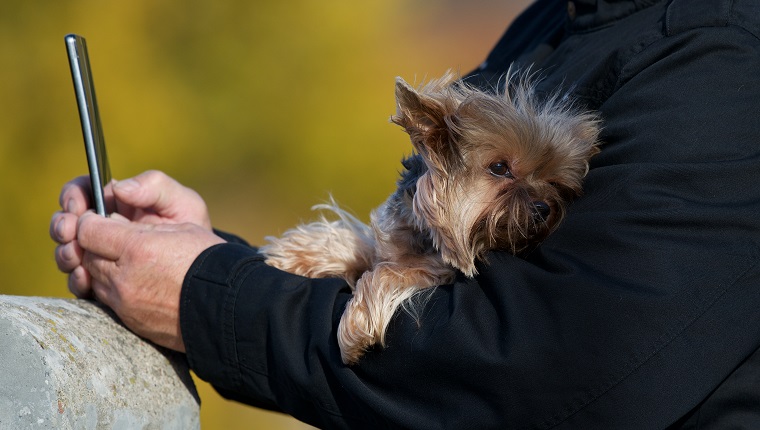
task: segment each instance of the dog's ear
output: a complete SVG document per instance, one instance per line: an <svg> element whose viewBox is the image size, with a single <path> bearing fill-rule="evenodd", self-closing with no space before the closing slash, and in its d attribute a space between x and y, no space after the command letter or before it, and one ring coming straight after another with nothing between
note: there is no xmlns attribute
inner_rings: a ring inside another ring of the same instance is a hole
<svg viewBox="0 0 760 430"><path fill-rule="evenodd" d="M419 92L398 76L396 80L395 95L396 93L397 113L390 119L395 123L403 127L410 135L417 134L428 136L440 129L445 127L444 116L444 107L440 101L423 92Z"/></svg>
<svg viewBox="0 0 760 430"><path fill-rule="evenodd" d="M446 118L456 110L456 101L446 94L446 88L453 79L448 75L441 79L430 82L418 91L412 87L401 78L397 78L395 91L397 104L397 114L391 117L392 122L402 127L408 133L415 148L421 154L431 156L435 154L446 157L447 150L451 147L449 126Z"/></svg>

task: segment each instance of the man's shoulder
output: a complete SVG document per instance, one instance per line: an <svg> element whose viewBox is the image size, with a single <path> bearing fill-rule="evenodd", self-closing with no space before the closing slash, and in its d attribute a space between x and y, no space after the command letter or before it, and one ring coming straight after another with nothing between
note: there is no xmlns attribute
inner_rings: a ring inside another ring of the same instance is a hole
<svg viewBox="0 0 760 430"><path fill-rule="evenodd" d="M710 27L724 27L733 26L740 27L757 37L760 35L760 3L753 0L712 0L696 2L687 0L674 0L668 5L665 20L665 30L667 35L674 35L696 29Z"/></svg>

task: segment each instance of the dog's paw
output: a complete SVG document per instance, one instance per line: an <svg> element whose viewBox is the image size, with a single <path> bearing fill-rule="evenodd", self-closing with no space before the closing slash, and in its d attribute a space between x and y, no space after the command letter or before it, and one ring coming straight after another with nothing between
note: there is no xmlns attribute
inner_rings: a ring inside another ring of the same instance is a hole
<svg viewBox="0 0 760 430"><path fill-rule="evenodd" d="M379 340L371 322L368 310L363 302L353 297L347 304L338 327L338 333L337 338L341 353L342 360L345 364L350 365L357 363L359 360L372 345L378 343Z"/></svg>
<svg viewBox="0 0 760 430"><path fill-rule="evenodd" d="M331 222L323 219L321 221L299 226L286 232L280 237L267 237L268 243L260 248L259 252L267 257L265 261L269 265L294 274L312 278L341 277L353 285L361 274L370 269L374 255L374 241L367 226L350 225L343 219Z"/></svg>

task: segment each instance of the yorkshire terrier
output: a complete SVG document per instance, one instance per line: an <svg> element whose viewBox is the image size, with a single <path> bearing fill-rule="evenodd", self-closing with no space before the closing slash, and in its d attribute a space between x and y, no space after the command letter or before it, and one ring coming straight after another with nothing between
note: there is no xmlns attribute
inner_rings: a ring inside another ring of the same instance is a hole
<svg viewBox="0 0 760 430"><path fill-rule="evenodd" d="M373 344L383 345L387 326L400 306L421 290L452 282L458 270L468 277L477 275L476 262L484 262L487 252L499 249L518 255L532 249L557 227L570 200L581 193L582 180L588 170L588 159L598 152L599 122L593 114L579 111L565 98L558 96L540 98L528 76L507 75L503 90L487 92L473 88L450 73L415 89L398 77L396 82L397 113L390 119L409 134L415 152L402 162L404 168L396 191L370 215L370 225L366 225L332 202L314 207L335 212L337 220L330 221L323 217L319 221L294 228L278 238L267 237L268 244L259 249L269 265L306 277L342 277L353 287L353 294L342 315L338 330L338 340L344 364L354 364Z"/></svg>

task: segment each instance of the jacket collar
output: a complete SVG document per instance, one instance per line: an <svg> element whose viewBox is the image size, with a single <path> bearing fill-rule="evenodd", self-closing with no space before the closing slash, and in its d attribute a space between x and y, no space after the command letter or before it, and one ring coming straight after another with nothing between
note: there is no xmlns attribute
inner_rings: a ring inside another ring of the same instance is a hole
<svg viewBox="0 0 760 430"><path fill-rule="evenodd" d="M606 25L623 18L651 5L657 3L662 0L571 0L568 4L568 13L570 20L571 29L575 31L585 30Z"/></svg>

